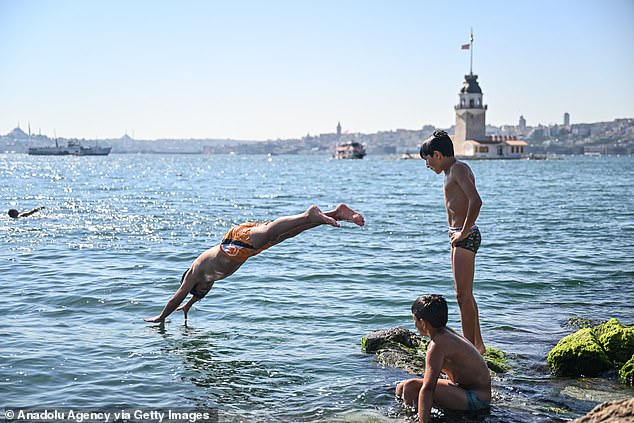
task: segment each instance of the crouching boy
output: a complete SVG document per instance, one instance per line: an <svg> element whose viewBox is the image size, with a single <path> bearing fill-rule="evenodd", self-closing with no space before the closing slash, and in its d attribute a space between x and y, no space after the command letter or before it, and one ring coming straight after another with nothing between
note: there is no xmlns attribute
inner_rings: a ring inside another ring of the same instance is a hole
<svg viewBox="0 0 634 423"><path fill-rule="evenodd" d="M448 313L447 303L441 295L426 295L415 300L412 306L412 314L415 326L420 334L430 339L426 354L426 364L424 378L409 379L397 384L396 393L406 404L416 407L418 411L419 422L424 423L429 421L432 405L442 408L458 410L479 410L488 408L491 400L491 383L490 376L486 363L472 343L452 329L446 326ZM445 373L448 379L440 379L441 373Z"/></svg>

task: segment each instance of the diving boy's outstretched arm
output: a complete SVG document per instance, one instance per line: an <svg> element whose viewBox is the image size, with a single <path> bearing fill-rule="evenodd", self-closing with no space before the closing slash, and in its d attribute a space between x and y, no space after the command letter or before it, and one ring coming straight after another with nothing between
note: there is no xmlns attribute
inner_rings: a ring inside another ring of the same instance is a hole
<svg viewBox="0 0 634 423"><path fill-rule="evenodd" d="M154 323L163 322L170 314L176 310L192 289L195 283L195 279L190 270L185 277L183 282L164 307L161 313L156 316L144 319L144 321ZM195 301L190 301L181 308L185 313L185 318L187 313L187 312L191 306Z"/></svg>
<svg viewBox="0 0 634 423"><path fill-rule="evenodd" d="M194 303L200 300L201 299L195 296L192 296L187 303L184 304L180 306L175 310L178 311L183 311L184 315L184 319L187 320L188 311Z"/></svg>

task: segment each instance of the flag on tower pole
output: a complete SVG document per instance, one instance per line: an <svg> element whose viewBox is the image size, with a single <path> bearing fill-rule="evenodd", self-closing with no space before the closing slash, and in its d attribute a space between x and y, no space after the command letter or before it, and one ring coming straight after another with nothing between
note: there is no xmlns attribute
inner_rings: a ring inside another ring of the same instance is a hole
<svg viewBox="0 0 634 423"><path fill-rule="evenodd" d="M462 44L461 47L462 50L470 50L470 74L472 74L473 53L473 39L474 41L473 34L473 30L471 27L470 38L470 43L468 44Z"/></svg>

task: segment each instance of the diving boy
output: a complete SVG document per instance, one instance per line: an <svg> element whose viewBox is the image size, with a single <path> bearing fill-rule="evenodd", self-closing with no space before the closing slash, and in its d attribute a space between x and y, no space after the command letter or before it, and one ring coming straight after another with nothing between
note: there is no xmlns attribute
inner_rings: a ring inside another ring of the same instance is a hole
<svg viewBox="0 0 634 423"><path fill-rule="evenodd" d="M420 334L428 337L431 341L427 347L424 379L408 379L397 384L396 394L407 405L412 405L417 408L419 423L428 423L433 403L442 408L473 411L489 408L491 399L491 379L486 363L471 342L447 326L448 312L446 300L440 295L427 295L417 298L412 305L412 315L415 326ZM445 373L449 379L440 379L441 373Z"/></svg>
<svg viewBox="0 0 634 423"><path fill-rule="evenodd" d="M485 351L485 346L481 335L477 304L473 294L473 284L475 269L475 257L481 242L480 231L475 223L481 207L482 202L475 185L475 178L469 166L455 158L452 140L445 131L438 130L421 145L420 156L426 163L426 167L432 169L437 175L444 171L444 197L448 218L452 268L457 300L460 310L463 335L471 342L482 355Z"/></svg>
<svg viewBox="0 0 634 423"><path fill-rule="evenodd" d="M213 286L214 282L228 277L244 264L246 260L268 248L309 229L325 224L339 227L339 221L346 221L351 222L359 226L364 226L364 217L344 204L340 204L331 211L323 212L316 206L311 206L303 213L295 215L282 217L270 222L261 223L249 222L232 227L224 236L220 245L211 248L204 252L194 261L189 269L183 274L180 286L167 303L159 315L144 319L147 322L163 322L174 310L183 311L186 321L188 312L192 305L206 296ZM191 293L191 299L181 306L182 301Z"/></svg>

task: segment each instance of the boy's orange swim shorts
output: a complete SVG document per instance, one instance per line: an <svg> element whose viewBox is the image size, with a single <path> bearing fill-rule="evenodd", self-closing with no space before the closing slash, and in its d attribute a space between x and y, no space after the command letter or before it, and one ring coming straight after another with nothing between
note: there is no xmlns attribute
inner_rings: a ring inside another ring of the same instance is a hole
<svg viewBox="0 0 634 423"><path fill-rule="evenodd" d="M222 251L226 254L233 260L243 262L249 258L260 253L271 246L270 243L259 249L255 249L252 244L250 238L251 229L255 227L268 224L270 222L245 222L245 223L235 226L225 233L220 246Z"/></svg>

